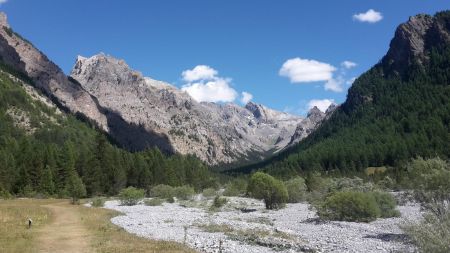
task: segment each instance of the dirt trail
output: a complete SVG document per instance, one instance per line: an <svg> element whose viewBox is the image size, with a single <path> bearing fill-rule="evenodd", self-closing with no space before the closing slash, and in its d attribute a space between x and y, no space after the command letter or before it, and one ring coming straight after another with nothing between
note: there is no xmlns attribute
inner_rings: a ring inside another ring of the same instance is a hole
<svg viewBox="0 0 450 253"><path fill-rule="evenodd" d="M37 252L68 253L86 253L93 252L90 246L90 240L91 238L88 230L83 226L80 214L77 211L77 207L72 207L66 203L56 203L43 206L50 209L52 213L52 222L38 230L37 242L36 246L37 248Z"/></svg>

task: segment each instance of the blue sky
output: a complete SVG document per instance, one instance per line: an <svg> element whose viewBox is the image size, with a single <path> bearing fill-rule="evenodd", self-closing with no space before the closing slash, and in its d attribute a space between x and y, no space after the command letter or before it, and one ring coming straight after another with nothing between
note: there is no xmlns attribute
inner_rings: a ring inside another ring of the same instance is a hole
<svg viewBox="0 0 450 253"><path fill-rule="evenodd" d="M386 52L397 25L407 20L409 16L421 13L433 14L438 11L450 8L450 2L445 0L346 0L310 1L288 0L277 1L257 0L193 0L128 1L108 0L0 0L0 9L7 13L11 27L34 44L67 73L71 70L77 55L91 56L100 52L124 59L131 67L142 72L146 76L171 83L191 93L196 99L204 101L233 101L240 104L245 91L245 102L251 97L254 102L261 103L275 109L303 115L311 102L322 105L329 101L344 102L351 78L358 76L380 60Z"/></svg>

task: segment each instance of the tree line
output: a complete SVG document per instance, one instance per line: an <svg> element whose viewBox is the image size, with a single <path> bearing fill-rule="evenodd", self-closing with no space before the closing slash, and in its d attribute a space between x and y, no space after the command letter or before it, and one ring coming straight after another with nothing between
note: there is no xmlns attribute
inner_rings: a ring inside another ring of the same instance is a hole
<svg viewBox="0 0 450 253"><path fill-rule="evenodd" d="M150 149L142 152L132 153L111 144L106 135L87 123L81 121L72 115L58 112L56 108L52 108L30 97L24 90L20 83L10 76L10 69L2 67L0 75L0 193L30 196L38 194L44 195L67 196L75 181L80 179L85 188L88 195L115 195L123 188L131 186L148 189L153 185L166 184L174 186L185 185L190 185L196 189L202 189L216 184L216 179L210 172L207 166L194 156L173 155L168 157L157 149Z"/></svg>

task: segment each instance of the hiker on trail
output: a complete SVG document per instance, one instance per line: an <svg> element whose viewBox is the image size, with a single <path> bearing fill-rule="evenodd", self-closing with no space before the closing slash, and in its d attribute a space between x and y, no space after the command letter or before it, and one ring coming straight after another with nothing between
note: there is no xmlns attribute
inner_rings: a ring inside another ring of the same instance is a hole
<svg viewBox="0 0 450 253"><path fill-rule="evenodd" d="M30 229L32 224L32 220L30 217L28 220L28 228Z"/></svg>

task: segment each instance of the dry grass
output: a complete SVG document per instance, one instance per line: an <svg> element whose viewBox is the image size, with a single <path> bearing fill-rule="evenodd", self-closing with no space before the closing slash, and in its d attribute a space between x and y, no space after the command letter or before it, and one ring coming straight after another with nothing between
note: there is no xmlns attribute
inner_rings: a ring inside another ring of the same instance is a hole
<svg viewBox="0 0 450 253"><path fill-rule="evenodd" d="M76 210L76 214L81 218L81 222L86 232L85 236L89 242L90 252L106 252L110 253L121 252L195 252L182 244L171 242L156 241L138 237L128 233L120 227L113 225L110 221L111 218L121 214L117 212L101 208L90 208L82 206L76 206L70 205L68 200L48 200L26 199L19 199L17 200L0 200L0 252L11 253L19 253L35 252L37 238L40 236L39 231L43 231L54 223L54 218L51 212L52 206ZM33 229L27 229L27 220L30 216L33 220Z"/></svg>
<svg viewBox="0 0 450 253"><path fill-rule="evenodd" d="M106 252L110 253L119 252L134 252L138 253L151 252L196 252L181 244L173 242L158 241L141 238L126 232L125 230L111 223L110 218L121 214L118 212L101 208L88 208L81 206L78 207L82 217L83 222L91 233L94 235L93 246L96 252Z"/></svg>
<svg viewBox="0 0 450 253"><path fill-rule="evenodd" d="M49 210L39 205L52 203L52 200L40 200L18 199L16 200L0 200L0 244L1 252L16 253L32 252L33 251L36 234L37 229L50 222L51 218L51 214ZM28 225L27 222L28 218L32 218L33 222L32 229L28 229Z"/></svg>

